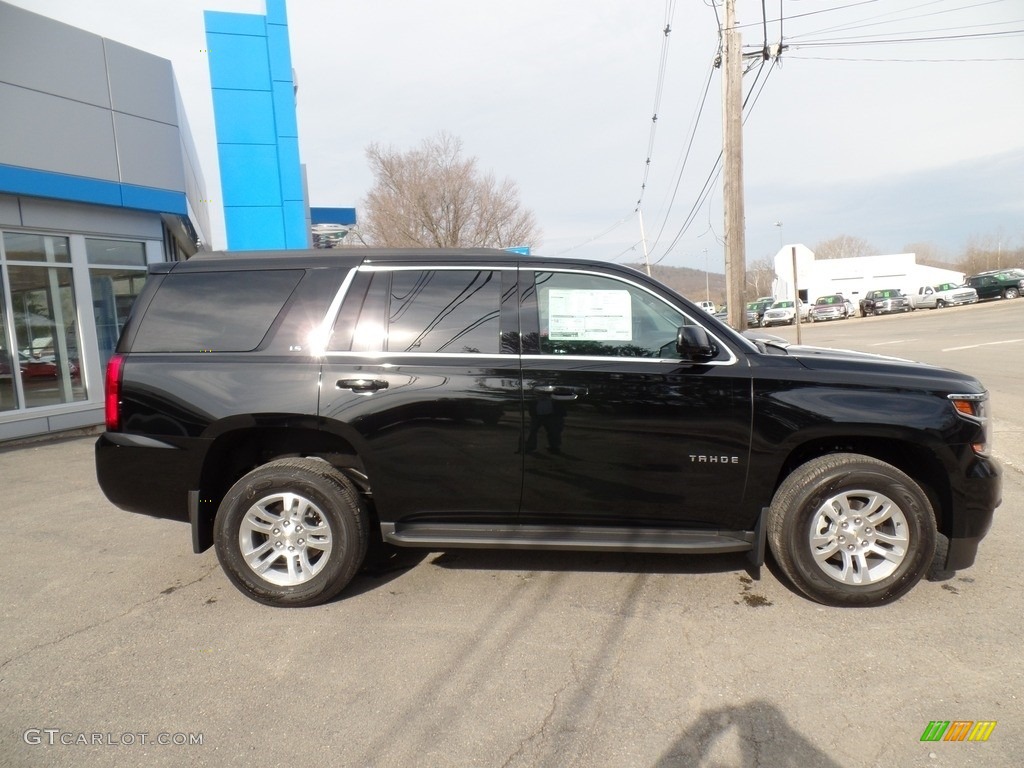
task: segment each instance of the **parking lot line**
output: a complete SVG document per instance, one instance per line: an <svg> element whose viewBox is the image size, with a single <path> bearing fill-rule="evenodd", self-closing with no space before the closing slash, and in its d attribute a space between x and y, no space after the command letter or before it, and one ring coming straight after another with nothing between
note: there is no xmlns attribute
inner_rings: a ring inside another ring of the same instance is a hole
<svg viewBox="0 0 1024 768"><path fill-rule="evenodd" d="M1006 340L1003 340L987 342L976 344L942 349L941 352L947 352L956 351L994 345L1017 343L1024 342L1024 339L1010 339Z"/></svg>

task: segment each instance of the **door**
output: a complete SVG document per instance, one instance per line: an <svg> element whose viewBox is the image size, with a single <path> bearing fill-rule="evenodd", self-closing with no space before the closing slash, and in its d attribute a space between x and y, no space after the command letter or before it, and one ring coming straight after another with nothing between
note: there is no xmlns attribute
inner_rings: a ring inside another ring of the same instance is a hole
<svg viewBox="0 0 1024 768"><path fill-rule="evenodd" d="M518 514L521 490L522 397L516 329L517 313L515 268L378 267L358 272L339 313L323 370L320 411L325 427L350 441L364 462L381 522L513 522Z"/></svg>
<svg viewBox="0 0 1024 768"><path fill-rule="evenodd" d="M640 280L613 274L555 268L522 272L520 288L522 297L525 458L522 522L538 524L714 527L738 530L751 525L738 510L744 489L750 443L751 405L750 378L744 361L719 340L716 359L696 366L680 360L674 348L678 326L698 323Z"/></svg>

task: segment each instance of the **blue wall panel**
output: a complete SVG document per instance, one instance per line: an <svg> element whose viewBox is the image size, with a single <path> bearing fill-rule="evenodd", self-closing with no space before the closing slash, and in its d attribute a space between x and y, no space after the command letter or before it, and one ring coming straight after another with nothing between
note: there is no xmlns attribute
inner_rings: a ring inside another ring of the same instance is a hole
<svg viewBox="0 0 1024 768"><path fill-rule="evenodd" d="M277 136L273 95L266 91L238 90L219 90L215 92L214 105L218 142L226 144L267 144L272 145L276 142Z"/></svg>
<svg viewBox="0 0 1024 768"><path fill-rule="evenodd" d="M290 82L275 82L273 84L273 96L274 118L278 136L298 137L298 129L296 115L294 85Z"/></svg>
<svg viewBox="0 0 1024 768"><path fill-rule="evenodd" d="M280 206L282 201L277 147L273 145L243 145L223 144L218 148L221 164L221 179L225 206Z"/></svg>
<svg viewBox="0 0 1024 768"><path fill-rule="evenodd" d="M268 24L267 29L271 76L273 80L292 82L292 67L287 26L275 24Z"/></svg>
<svg viewBox="0 0 1024 768"><path fill-rule="evenodd" d="M6 194L22 195L135 209L140 210L187 215L186 198L184 192L118 183L39 170L0 165L0 191Z"/></svg>
<svg viewBox="0 0 1024 768"><path fill-rule="evenodd" d="M303 200L304 196L300 169L298 139L290 137L280 137L278 141L278 155L281 168L281 195L283 200Z"/></svg>
<svg viewBox="0 0 1024 768"><path fill-rule="evenodd" d="M237 34L207 33L207 39L209 54L211 85L214 89L270 90L270 77L269 60L265 36L254 36Z"/></svg>
<svg viewBox="0 0 1024 768"><path fill-rule="evenodd" d="M266 0L265 8L266 10L266 18L268 23L275 24L287 25L286 6L285 0Z"/></svg>
<svg viewBox="0 0 1024 768"><path fill-rule="evenodd" d="M229 249L307 248L310 240L305 219L305 199L298 146L298 137L285 0L266 0L267 16L216 12L205 13L225 216Z"/></svg>
<svg viewBox="0 0 1024 768"><path fill-rule="evenodd" d="M265 28L266 24L265 17L257 15L251 15L227 12L205 11L204 16L205 27L209 38L209 33L224 33L232 35L251 35L260 36L265 35Z"/></svg>
<svg viewBox="0 0 1024 768"><path fill-rule="evenodd" d="M285 230L282 218L282 209L278 207L234 207L225 209L225 220L228 232L228 250L258 250L286 248Z"/></svg>
<svg viewBox="0 0 1024 768"><path fill-rule="evenodd" d="M293 249L304 249L310 247L310 234L307 228L305 216L305 204L303 200L297 201L285 201L283 206L286 233L286 248Z"/></svg>

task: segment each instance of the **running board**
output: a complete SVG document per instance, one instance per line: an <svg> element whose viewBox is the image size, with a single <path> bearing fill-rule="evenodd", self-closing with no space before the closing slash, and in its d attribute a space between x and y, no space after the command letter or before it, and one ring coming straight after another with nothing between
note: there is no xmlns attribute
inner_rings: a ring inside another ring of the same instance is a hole
<svg viewBox="0 0 1024 768"><path fill-rule="evenodd" d="M644 528L580 527L558 526L418 523L381 523L382 540L393 545L412 547L606 551L613 552L680 553L724 553L757 551L758 538L755 531L721 531Z"/></svg>

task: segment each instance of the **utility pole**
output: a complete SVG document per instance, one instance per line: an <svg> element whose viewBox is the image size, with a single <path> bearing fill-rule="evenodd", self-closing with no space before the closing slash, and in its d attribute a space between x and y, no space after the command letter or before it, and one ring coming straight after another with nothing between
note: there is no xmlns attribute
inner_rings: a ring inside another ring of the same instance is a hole
<svg viewBox="0 0 1024 768"><path fill-rule="evenodd" d="M637 210L639 221L644 258L644 264L646 272L649 277L651 276L651 270L645 230L643 222L642 211L638 204Z"/></svg>
<svg viewBox="0 0 1024 768"><path fill-rule="evenodd" d="M725 268L729 325L738 330L746 329L745 297L745 219L743 195L742 130L742 54L740 37L735 18L735 0L725 0L725 19L723 31L722 67L723 77L723 164L724 176L723 189L724 211Z"/></svg>

